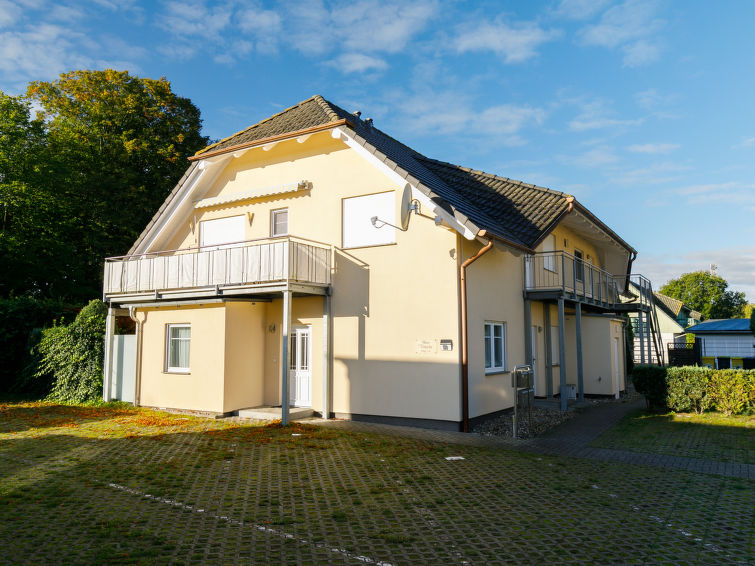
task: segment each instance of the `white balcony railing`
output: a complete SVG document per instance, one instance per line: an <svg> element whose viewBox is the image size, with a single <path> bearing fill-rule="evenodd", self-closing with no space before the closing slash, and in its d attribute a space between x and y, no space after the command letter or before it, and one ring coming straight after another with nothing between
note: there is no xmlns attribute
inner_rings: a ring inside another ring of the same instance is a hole
<svg viewBox="0 0 755 566"><path fill-rule="evenodd" d="M137 255L108 258L104 261L104 296L226 286L250 286L280 282L297 282L324 285L330 284L331 261L331 250L329 246L293 237L285 237L242 242L228 245L166 251Z"/></svg>

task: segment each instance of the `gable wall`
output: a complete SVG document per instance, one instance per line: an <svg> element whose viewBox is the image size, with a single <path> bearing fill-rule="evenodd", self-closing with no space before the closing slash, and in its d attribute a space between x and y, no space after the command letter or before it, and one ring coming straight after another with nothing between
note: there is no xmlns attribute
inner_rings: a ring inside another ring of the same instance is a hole
<svg viewBox="0 0 755 566"><path fill-rule="evenodd" d="M334 251L333 280L333 412L344 415L359 414L460 421L459 378L458 299L456 233L435 225L432 217L412 214L407 232L395 230L395 244ZM202 198L228 194L304 180L312 183L312 190L261 198L236 204L195 210L171 239L165 249L179 249L198 245L200 231L190 231L190 222L253 213L253 221L244 228L246 239L267 238L270 233L270 210L283 207L289 208L289 234L342 247L342 198L394 191L397 224L404 186L396 184L328 132L313 135L301 145L295 141L281 142L268 152L255 148L232 160ZM294 323L313 325L313 407L318 411L322 403L322 298L294 298ZM279 402L280 380L280 333L265 332L260 339L265 343L263 403ZM269 304L264 328L274 324L280 329L280 300ZM454 343L452 351L440 351L439 340L448 338Z"/></svg>

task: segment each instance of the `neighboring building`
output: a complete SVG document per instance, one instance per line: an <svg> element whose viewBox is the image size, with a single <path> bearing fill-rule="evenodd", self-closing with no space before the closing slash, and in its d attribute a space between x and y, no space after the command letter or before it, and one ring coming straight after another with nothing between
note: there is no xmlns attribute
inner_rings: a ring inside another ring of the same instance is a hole
<svg viewBox="0 0 755 566"><path fill-rule="evenodd" d="M659 321L663 320L668 322L669 325L661 324L661 332L672 331L676 333L690 326L698 324L702 319L702 314L686 305L681 301L656 292L654 295L659 310L665 315L663 318L659 317ZM681 330L676 330L677 326ZM674 327L673 323L677 324Z"/></svg>
<svg viewBox="0 0 755 566"><path fill-rule="evenodd" d="M716 368L730 368L755 369L755 337L750 329L750 320L744 318L726 319L708 320L686 329L687 333L695 334L695 341L701 342L701 353L703 365Z"/></svg>
<svg viewBox="0 0 755 566"><path fill-rule="evenodd" d="M281 406L285 417L290 405L310 407L322 415L455 429L513 406L512 369L528 361L534 365L536 395L553 396L563 391L617 396L625 388L624 327L619 312L649 308L646 301L628 306L619 304L619 294L625 291L636 251L570 195L424 157L381 131L368 121L316 96L202 150L126 256L106 260L103 295L111 308L107 334L105 399L123 391L112 334L114 316L129 313L137 322L136 373L131 397L136 404L228 414L248 407Z"/></svg>

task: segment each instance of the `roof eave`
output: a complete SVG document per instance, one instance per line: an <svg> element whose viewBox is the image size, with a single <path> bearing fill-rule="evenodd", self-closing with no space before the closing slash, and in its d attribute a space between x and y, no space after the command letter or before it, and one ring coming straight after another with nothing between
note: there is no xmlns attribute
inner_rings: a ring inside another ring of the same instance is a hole
<svg viewBox="0 0 755 566"><path fill-rule="evenodd" d="M339 120L303 129L267 137L252 141L194 155L188 158L189 161L197 161L202 159L242 150L265 145L270 143L282 141L295 138L300 136L329 130L339 126L346 125L353 128L352 123L346 119Z"/></svg>

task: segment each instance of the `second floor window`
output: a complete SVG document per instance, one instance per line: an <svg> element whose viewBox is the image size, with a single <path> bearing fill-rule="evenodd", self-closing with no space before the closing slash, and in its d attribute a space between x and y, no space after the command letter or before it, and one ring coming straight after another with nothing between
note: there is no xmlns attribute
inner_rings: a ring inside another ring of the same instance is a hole
<svg viewBox="0 0 755 566"><path fill-rule="evenodd" d="M575 254L575 263L574 267L575 271L575 277L577 281L584 281L584 267L583 252L575 249L574 256Z"/></svg>
<svg viewBox="0 0 755 566"><path fill-rule="evenodd" d="M273 210L271 212L271 235L272 237L288 235L288 209L286 208Z"/></svg>

